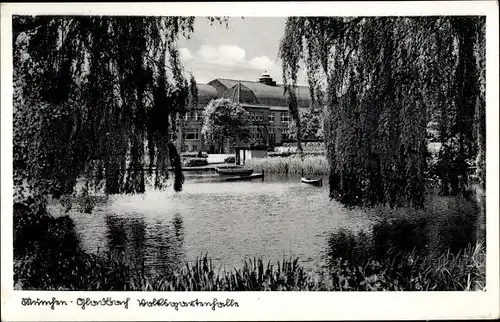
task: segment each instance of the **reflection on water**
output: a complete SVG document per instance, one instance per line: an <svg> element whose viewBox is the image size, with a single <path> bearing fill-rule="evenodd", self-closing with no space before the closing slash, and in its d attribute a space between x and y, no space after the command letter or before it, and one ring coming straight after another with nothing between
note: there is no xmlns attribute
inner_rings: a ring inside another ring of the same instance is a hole
<svg viewBox="0 0 500 322"><path fill-rule="evenodd" d="M152 270L155 272L169 272L175 270L183 261L184 253L183 249L184 237L184 231L182 218L180 214L175 214L170 222L163 222L159 220L150 221L148 225L144 216L139 215L130 217L124 217L114 214L107 214L104 216L106 229L105 239L107 243L106 249L126 259L129 264L136 269L143 270Z"/></svg>
<svg viewBox="0 0 500 322"><path fill-rule="evenodd" d="M300 177L292 176L267 175L264 181L259 179L247 182L220 182L219 177L210 173L186 174L187 179L182 192L176 194L170 187L163 191L148 190L145 194L112 196L96 206L92 214L74 212L70 213L81 237L82 245L87 251L108 250L120 253L138 267L160 271L173 269L187 262L193 262L198 257L208 254L218 267L230 269L241 266L244 260L254 257L273 262L297 256L308 269L321 262L328 234L338 228L360 229L368 226L372 219L358 213L347 210L328 198L328 186L319 188L301 183Z"/></svg>
<svg viewBox="0 0 500 322"><path fill-rule="evenodd" d="M208 253L218 267L229 269L241 267L244 260L256 257L274 262L285 258L298 257L303 266L310 270L327 262L328 238L333 231L343 228L353 231L371 231L376 217L365 211L347 209L328 198L328 186L316 187L303 184L297 176L267 175L265 179L246 182L220 182L218 176L210 173L186 174L186 182L182 192L176 193L169 187L163 191L148 190L145 194L111 196L104 202L97 205L92 214L74 212L70 214L81 237L82 245L88 252L103 249L121 253L136 267L157 272L171 271Z"/></svg>

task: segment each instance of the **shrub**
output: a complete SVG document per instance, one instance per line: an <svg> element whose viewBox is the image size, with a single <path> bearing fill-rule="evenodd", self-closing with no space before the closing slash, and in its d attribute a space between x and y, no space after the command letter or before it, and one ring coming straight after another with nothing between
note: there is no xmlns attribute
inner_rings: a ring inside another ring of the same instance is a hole
<svg viewBox="0 0 500 322"><path fill-rule="evenodd" d="M477 241L475 229L478 210L474 203L463 198L441 197L434 196L428 198L424 208L420 210L407 208L391 209L380 207L370 210L379 217L368 233L364 232L355 233L342 230L332 234L328 237L327 261L335 283L342 281L344 289L355 290L441 290L483 290L485 283L485 245L483 240Z"/></svg>
<svg viewBox="0 0 500 322"><path fill-rule="evenodd" d="M428 243L428 232L427 234L428 223L425 218L417 218L414 220L399 219L387 220L383 220L374 225L372 234L375 251L377 255L381 257L388 253L409 252L415 249L421 252L425 250Z"/></svg>
<svg viewBox="0 0 500 322"><path fill-rule="evenodd" d="M340 231L329 237L328 264L334 290L351 290L356 291L379 290L434 291L484 290L486 278L485 271L485 248L483 243L471 245L455 254L449 251L442 253L419 252L416 247L411 251L402 251L395 247L386 253L377 253L377 239L370 240L365 233L354 234ZM409 227L405 227L400 232L404 231Z"/></svg>
<svg viewBox="0 0 500 322"><path fill-rule="evenodd" d="M208 162L206 158L188 158L183 160L183 167L188 167L203 166L208 165Z"/></svg>
<svg viewBox="0 0 500 322"><path fill-rule="evenodd" d="M296 152L269 152L268 155L268 157L288 157L294 155L296 155Z"/></svg>
<svg viewBox="0 0 500 322"><path fill-rule="evenodd" d="M235 163L235 156L229 156L225 158L224 161L226 163Z"/></svg>
<svg viewBox="0 0 500 322"><path fill-rule="evenodd" d="M88 254L81 249L79 240L75 231L72 219L66 216L55 218L46 213L34 213L26 206L22 204L14 204L14 283L19 287L25 290L59 290L63 289L76 290L107 290L124 289L129 272L125 265L119 261L113 261L108 258Z"/></svg>

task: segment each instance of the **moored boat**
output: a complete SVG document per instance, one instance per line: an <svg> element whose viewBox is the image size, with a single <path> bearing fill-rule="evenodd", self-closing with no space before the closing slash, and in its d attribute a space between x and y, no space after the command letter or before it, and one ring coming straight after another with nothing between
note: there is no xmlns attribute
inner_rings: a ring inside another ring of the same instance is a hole
<svg viewBox="0 0 500 322"><path fill-rule="evenodd" d="M264 171L261 172L263 173L259 173L247 175L236 176L224 178L223 181L244 181L256 179L261 178L264 180Z"/></svg>
<svg viewBox="0 0 500 322"><path fill-rule="evenodd" d="M224 167L217 167L216 170L220 175L225 175L244 176L248 176L252 174L254 170L250 168L239 167L231 166L227 167L222 166Z"/></svg>
<svg viewBox="0 0 500 322"><path fill-rule="evenodd" d="M304 183L316 186L322 186L322 179L318 179L304 178L305 177L301 178L301 181Z"/></svg>
<svg viewBox="0 0 500 322"><path fill-rule="evenodd" d="M301 176L301 181L304 183L316 186L322 186L323 180L322 182L322 178L318 179L308 178L309 177L304 177L304 172L302 169Z"/></svg>

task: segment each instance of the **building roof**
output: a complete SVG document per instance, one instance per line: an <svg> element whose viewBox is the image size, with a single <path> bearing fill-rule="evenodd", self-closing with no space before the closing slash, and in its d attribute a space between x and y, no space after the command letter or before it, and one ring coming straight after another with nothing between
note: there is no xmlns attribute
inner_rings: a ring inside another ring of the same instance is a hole
<svg viewBox="0 0 500 322"><path fill-rule="evenodd" d="M246 106L259 108L260 107L270 108L276 110L288 110L287 98L285 94L283 84L276 84L267 74L263 74L259 81L252 81L218 78L211 81L207 84L197 84L198 92L198 104L203 105L207 105L212 99L221 98L226 98ZM307 109L310 105L310 98L309 87L305 86L296 86L296 92L298 107Z"/></svg>
<svg viewBox="0 0 500 322"><path fill-rule="evenodd" d="M239 83L228 89L223 93L222 97L230 99L234 102L244 103L251 104L258 104L259 102L257 98L253 92L246 86Z"/></svg>
<svg viewBox="0 0 500 322"><path fill-rule="evenodd" d="M214 83L218 83L223 86L224 86L226 90L232 88L238 84L243 85L247 89L251 91L257 99L257 104L269 106L287 106L286 97L284 91L284 87L281 83L274 86L263 83L251 81L238 80L218 78L208 83L210 85L217 85ZM309 88L306 86L297 86L297 102L299 107L309 107L310 103L310 97ZM246 102L242 101L241 103L248 103L253 104L250 102Z"/></svg>
<svg viewBox="0 0 500 322"><path fill-rule="evenodd" d="M211 99L217 98L217 91L213 86L206 84L197 84L198 98L198 104L201 104L205 105L209 103Z"/></svg>

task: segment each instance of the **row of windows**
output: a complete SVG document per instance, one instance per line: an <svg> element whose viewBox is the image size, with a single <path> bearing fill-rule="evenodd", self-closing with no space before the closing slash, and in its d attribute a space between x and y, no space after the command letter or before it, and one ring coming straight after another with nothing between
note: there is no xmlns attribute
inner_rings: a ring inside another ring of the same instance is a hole
<svg viewBox="0 0 500 322"><path fill-rule="evenodd" d="M193 120L196 121L200 121L203 119L203 115L202 111L193 111L189 112L184 115L184 119L185 121L189 121Z"/></svg>
<svg viewBox="0 0 500 322"><path fill-rule="evenodd" d="M276 134L273 132L269 132L268 136L269 138L269 142L275 142L276 140ZM285 140L288 139L288 132L286 131L279 131L283 133L281 133L281 140Z"/></svg>
<svg viewBox="0 0 500 322"><path fill-rule="evenodd" d="M280 122L283 123L288 123L290 121L290 117L288 112L281 112L280 115ZM275 121L275 113L270 113L269 116L269 121L270 123L274 123Z"/></svg>
<svg viewBox="0 0 500 322"><path fill-rule="evenodd" d="M250 117L251 121L253 121L262 122L264 118L264 113L250 112ZM290 117L288 112L281 112L280 115L280 119L281 123L287 123L290 121ZM268 119L270 123L274 123L275 121L275 113L269 113L268 115Z"/></svg>
<svg viewBox="0 0 500 322"><path fill-rule="evenodd" d="M278 128L278 131L282 134L288 134L288 128ZM269 128L268 129L268 133L273 134L275 133L275 128L271 127Z"/></svg>
<svg viewBox="0 0 500 322"><path fill-rule="evenodd" d="M289 113L280 113L281 115L281 123L287 123L291 120L290 119Z"/></svg>
<svg viewBox="0 0 500 322"><path fill-rule="evenodd" d="M201 111L193 111L186 113L184 116L184 120L187 121L201 121L203 118L203 112ZM262 122L264 119L264 113L260 112L250 112L250 118L252 122ZM280 115L280 122L283 123L289 123L290 119L289 113L287 112L281 112ZM270 123L274 123L275 121L275 113L269 113L268 115L268 119Z"/></svg>
<svg viewBox="0 0 500 322"><path fill-rule="evenodd" d="M199 138L199 134L200 130L197 128L188 128L184 131L183 135L185 140L198 140Z"/></svg>
<svg viewBox="0 0 500 322"><path fill-rule="evenodd" d="M198 128L186 128L186 129L183 133L185 141L186 140L199 140L200 136L200 129ZM259 139L264 137L265 133L265 131L263 127L251 126L250 129L251 137L254 139L259 138ZM277 130L281 133L282 137L284 137L288 136L288 129L286 128L280 128ZM275 128L272 128L272 127L267 129L268 134L274 136L275 134Z"/></svg>
<svg viewBox="0 0 500 322"><path fill-rule="evenodd" d="M264 114L263 113L251 112L250 113L250 117L251 121L253 121L262 122L264 118Z"/></svg>
<svg viewBox="0 0 500 322"><path fill-rule="evenodd" d="M251 136L252 139L262 139L264 136L264 128L262 127L251 126L250 128Z"/></svg>

